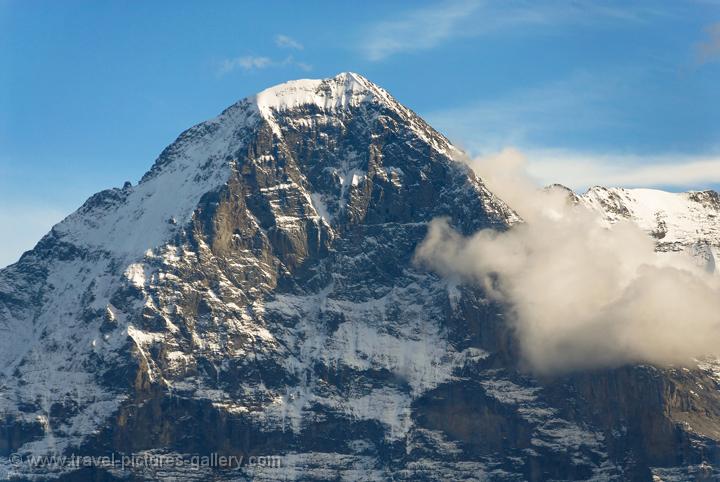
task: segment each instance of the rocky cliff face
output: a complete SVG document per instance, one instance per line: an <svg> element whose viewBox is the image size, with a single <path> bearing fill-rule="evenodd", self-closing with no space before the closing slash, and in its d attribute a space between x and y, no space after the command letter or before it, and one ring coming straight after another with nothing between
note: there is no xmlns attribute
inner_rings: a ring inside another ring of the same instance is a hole
<svg viewBox="0 0 720 482"><path fill-rule="evenodd" d="M233 105L216 118L189 129L167 148L138 185L100 192L50 232L16 264L0 272L0 476L25 480L345 480L651 480L653 474L667 480L712 477L720 431L720 374L709 361L694 371L631 367L538 381L517 367L517 345L503 322L503 307L489 301L480 288L446 281L415 266L411 258L431 219L444 215L465 234L484 228L504 229L521 220L462 164L453 160L459 153L448 141L380 88L354 73L325 80L288 82ZM245 464L241 469L153 466L77 467L28 463L27 456L47 454L103 455L112 453L140 456L278 456L278 466Z"/></svg>

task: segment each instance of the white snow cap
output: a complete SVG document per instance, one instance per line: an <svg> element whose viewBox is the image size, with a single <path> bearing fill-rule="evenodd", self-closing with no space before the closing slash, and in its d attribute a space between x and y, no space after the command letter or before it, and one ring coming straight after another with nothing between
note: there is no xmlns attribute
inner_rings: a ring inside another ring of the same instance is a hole
<svg viewBox="0 0 720 482"><path fill-rule="evenodd" d="M290 81L267 89L248 99L249 102L254 103L263 114L269 114L271 110L280 111L291 109L304 105L315 105L324 110L340 109L375 100L390 101L390 95L379 87L360 75L352 72L344 72L334 77L326 79L303 79Z"/></svg>

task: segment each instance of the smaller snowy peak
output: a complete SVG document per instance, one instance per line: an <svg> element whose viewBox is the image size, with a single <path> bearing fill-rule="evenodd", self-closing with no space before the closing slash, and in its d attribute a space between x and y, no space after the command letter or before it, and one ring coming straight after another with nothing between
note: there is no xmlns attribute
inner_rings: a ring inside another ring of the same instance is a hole
<svg viewBox="0 0 720 482"><path fill-rule="evenodd" d="M573 190L566 186L558 183L554 183L543 188L546 193L558 194L563 195L567 197L568 201L574 205L580 203L580 198Z"/></svg>
<svg viewBox="0 0 720 482"><path fill-rule="evenodd" d="M328 79L304 79L290 81L267 89L248 99L249 103L255 103L262 114L268 114L272 111L284 111L307 105L315 106L323 110L336 110L358 105L365 102L389 100L390 96L379 87L358 74L347 72Z"/></svg>
<svg viewBox="0 0 720 482"><path fill-rule="evenodd" d="M608 188L595 186L579 197L582 203L592 209L601 213L607 222L612 223L627 219L633 221L670 249L681 249L699 242L706 242L720 247L720 196L714 191L676 193L653 189L640 189Z"/></svg>

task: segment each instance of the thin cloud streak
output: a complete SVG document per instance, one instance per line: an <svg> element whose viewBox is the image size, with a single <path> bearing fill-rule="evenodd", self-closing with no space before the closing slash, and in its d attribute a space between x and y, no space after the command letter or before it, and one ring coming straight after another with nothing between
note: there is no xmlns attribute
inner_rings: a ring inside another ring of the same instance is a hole
<svg viewBox="0 0 720 482"><path fill-rule="evenodd" d="M238 69L241 69L246 71L263 69L272 65L273 61L267 57L244 56L223 60L218 72L219 75L223 75Z"/></svg>
<svg viewBox="0 0 720 482"><path fill-rule="evenodd" d="M589 24L607 21L641 21L649 17L665 14L662 10L628 6L617 7L593 4L589 2L534 4L530 5L523 2L484 2L480 0L445 1L442 5L408 11L398 18L381 21L370 26L361 40L360 49L370 61L380 61L393 55L430 49L454 38L473 37L506 31L511 28L530 27L555 27L561 24Z"/></svg>
<svg viewBox="0 0 720 482"><path fill-rule="evenodd" d="M294 39L288 36L282 34L278 34L275 38L275 43L277 47L282 48L287 48L297 50L303 50L304 46L300 43Z"/></svg>
<svg viewBox="0 0 720 482"><path fill-rule="evenodd" d="M404 18L381 22L373 26L363 42L363 49L367 57L374 61L381 60L397 53L404 52L429 49L454 36L459 34L456 28L458 23L480 7L481 3L477 1L464 1L458 2L446 3L440 6L408 12Z"/></svg>
<svg viewBox="0 0 720 482"><path fill-rule="evenodd" d="M269 68L288 67L295 67L306 72L312 70L312 65L295 59L292 55L280 60L275 60L268 57L245 56L222 60L217 70L217 75L221 77L236 70L242 70L246 72L260 70Z"/></svg>
<svg viewBox="0 0 720 482"><path fill-rule="evenodd" d="M528 161L528 172L541 184L561 183L578 191L596 185L619 187L659 187L700 190L712 188L720 183L720 155L695 156L685 155L607 155L559 150L525 151Z"/></svg>

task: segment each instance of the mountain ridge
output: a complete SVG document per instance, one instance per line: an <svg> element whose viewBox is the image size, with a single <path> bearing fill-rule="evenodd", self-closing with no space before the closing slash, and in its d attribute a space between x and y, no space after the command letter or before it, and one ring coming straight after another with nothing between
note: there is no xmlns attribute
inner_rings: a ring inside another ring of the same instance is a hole
<svg viewBox="0 0 720 482"><path fill-rule="evenodd" d="M720 194L713 190L673 192L644 188L615 188L599 186L593 186L584 193L577 194L565 186L554 184L546 189L558 189L568 193L571 203L582 205L600 215L603 223L609 227L621 221L630 221L637 225L656 241L657 251L669 253L685 252L694 257L699 264L704 266L708 272L714 273L720 254L720 226L717 220L720 215Z"/></svg>

